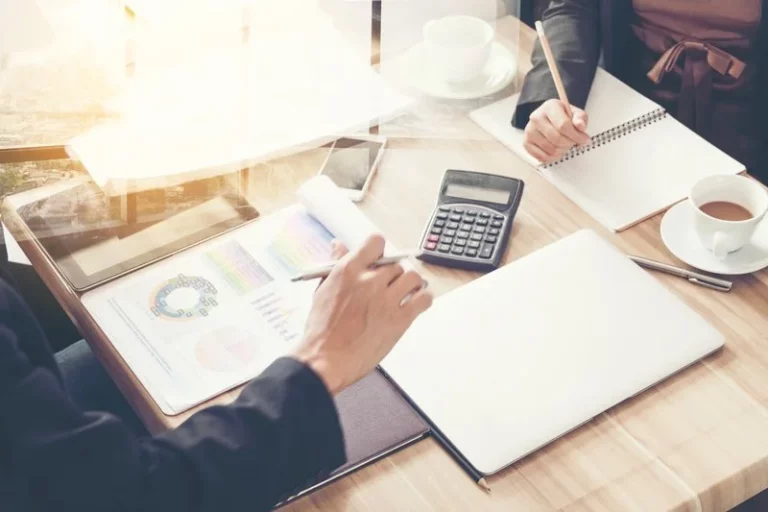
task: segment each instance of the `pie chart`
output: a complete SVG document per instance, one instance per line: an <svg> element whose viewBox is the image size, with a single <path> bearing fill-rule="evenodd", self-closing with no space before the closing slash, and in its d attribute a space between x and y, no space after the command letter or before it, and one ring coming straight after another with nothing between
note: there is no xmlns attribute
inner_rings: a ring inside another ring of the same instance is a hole
<svg viewBox="0 0 768 512"><path fill-rule="evenodd" d="M246 368L258 356L258 341L253 334L231 326L227 326L215 330L206 334L197 341L195 348L195 358L201 366L209 371L221 373L235 372Z"/></svg>

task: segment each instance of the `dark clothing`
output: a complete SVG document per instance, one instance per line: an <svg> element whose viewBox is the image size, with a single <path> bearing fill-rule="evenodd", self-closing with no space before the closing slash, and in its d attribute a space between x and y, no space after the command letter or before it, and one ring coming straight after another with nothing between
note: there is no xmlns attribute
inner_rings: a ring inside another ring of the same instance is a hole
<svg viewBox="0 0 768 512"><path fill-rule="evenodd" d="M64 386L72 402L82 410L87 411L101 411L108 412L118 418L137 436L144 437L149 435L146 429L137 415L84 340L80 340L55 354L55 360L62 375Z"/></svg>
<svg viewBox="0 0 768 512"><path fill-rule="evenodd" d="M144 512L176 510L193 511L268 510L283 497L341 465L345 460L343 440L334 401L315 372L293 359L279 359L244 389L239 399L230 406L214 406L196 414L178 428L153 438L139 438L115 416L104 412L83 412L73 403L63 387L62 379L40 328L17 294L0 279L0 511L115 511Z"/></svg>
<svg viewBox="0 0 768 512"><path fill-rule="evenodd" d="M570 101L579 108L584 108L602 52L602 66L611 73L647 95L647 69L637 69L644 65L638 54L638 38L632 28L637 21L632 0L553 0L542 18ZM533 68L526 78L512 124L520 129L525 127L531 113L545 101L558 97L541 46L537 43L533 56ZM768 113L768 100L764 94L754 94L754 109L757 126L746 127L755 134L755 146L759 147L759 156L752 155L738 147L729 147L727 142L719 143L716 134L702 134L710 137L710 141L747 165L750 173L764 181L768 181L768 166L766 162L766 132L762 123ZM754 53L753 63L757 74L755 78L756 91L764 91L768 86L768 57L765 28L767 17L763 15ZM716 117L711 122L720 125L728 122ZM672 108L670 114L679 115L678 109ZM768 0L762 0L765 14ZM722 95L718 94L711 99L716 102Z"/></svg>

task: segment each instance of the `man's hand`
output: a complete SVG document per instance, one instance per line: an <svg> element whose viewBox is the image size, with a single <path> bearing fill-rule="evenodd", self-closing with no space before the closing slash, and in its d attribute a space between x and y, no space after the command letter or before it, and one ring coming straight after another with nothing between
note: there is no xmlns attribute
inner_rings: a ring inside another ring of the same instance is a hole
<svg viewBox="0 0 768 512"><path fill-rule="evenodd" d="M588 143L589 139L587 132L588 117L585 111L572 106L573 118L569 117L562 102L554 99L546 102L533 112L525 129L524 140L524 149L535 158L543 163L551 163L561 158L571 147Z"/></svg>
<svg viewBox="0 0 768 512"><path fill-rule="evenodd" d="M388 265L371 270L371 266L383 253L385 242L380 236L373 236L357 251L349 254L344 246L336 245L335 257L341 259L327 279L318 287L305 331L305 339L294 355L296 359L306 364L318 374L333 396L366 375L387 355L414 320L432 304L432 296L424 287L423 279L414 271L405 272L400 264Z"/></svg>

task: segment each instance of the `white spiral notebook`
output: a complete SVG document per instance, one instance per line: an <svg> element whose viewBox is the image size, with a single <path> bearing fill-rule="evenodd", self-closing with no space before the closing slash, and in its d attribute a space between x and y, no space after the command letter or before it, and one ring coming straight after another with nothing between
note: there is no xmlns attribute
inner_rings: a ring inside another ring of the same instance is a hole
<svg viewBox="0 0 768 512"><path fill-rule="evenodd" d="M540 171L551 183L604 226L614 231L621 231L663 211L686 197L692 185L705 176L716 174L737 174L745 170L744 166L709 143L669 115L662 107L638 93L602 69L598 68L586 107L592 141L587 146L574 148L560 160L550 165L543 165L526 152L523 146L523 131L512 127L511 122L519 95L515 95L472 112L470 116L478 125Z"/></svg>

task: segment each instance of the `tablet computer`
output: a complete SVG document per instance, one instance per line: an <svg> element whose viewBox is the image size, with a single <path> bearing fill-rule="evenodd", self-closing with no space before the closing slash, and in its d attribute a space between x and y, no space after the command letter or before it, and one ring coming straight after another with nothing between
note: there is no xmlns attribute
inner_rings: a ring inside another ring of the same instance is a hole
<svg viewBox="0 0 768 512"><path fill-rule="evenodd" d="M17 211L36 241L75 291L83 292L217 236L258 218L259 212L243 197L220 186L217 180L205 180L167 189L140 193L133 196L108 197L92 180L87 179L70 188L19 207Z"/></svg>

